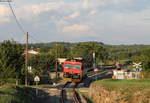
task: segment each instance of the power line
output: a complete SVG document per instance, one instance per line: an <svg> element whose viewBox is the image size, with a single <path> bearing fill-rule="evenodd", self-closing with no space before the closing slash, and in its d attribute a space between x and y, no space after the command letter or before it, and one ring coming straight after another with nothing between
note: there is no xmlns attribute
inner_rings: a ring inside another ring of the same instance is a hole
<svg viewBox="0 0 150 103"><path fill-rule="evenodd" d="M10 9L13 15L18 26L21 32L23 32L24 35L25 31L17 18L17 16L16 16L13 8L10 3L11 2L8 2Z"/></svg>
<svg viewBox="0 0 150 103"><path fill-rule="evenodd" d="M12 6L11 6L10 2L8 2L10 9L13 15L18 26L18 27L23 34L25 34L25 31L23 27L19 21ZM34 41L41 42L40 40L34 38L34 37L30 35L28 36L34 40Z"/></svg>
<svg viewBox="0 0 150 103"><path fill-rule="evenodd" d="M18 26L21 32L23 32L23 34L25 34L25 30L23 28L21 24L17 18L16 14L15 13L13 8L9 2L8 2L10 9L13 15ZM36 41L41 42L41 41L34 38L33 36L29 35L29 37L30 37Z"/></svg>
<svg viewBox="0 0 150 103"><path fill-rule="evenodd" d="M30 35L28 36L31 38L33 38L31 39L40 43L43 43L43 41L36 39L34 36Z"/></svg>

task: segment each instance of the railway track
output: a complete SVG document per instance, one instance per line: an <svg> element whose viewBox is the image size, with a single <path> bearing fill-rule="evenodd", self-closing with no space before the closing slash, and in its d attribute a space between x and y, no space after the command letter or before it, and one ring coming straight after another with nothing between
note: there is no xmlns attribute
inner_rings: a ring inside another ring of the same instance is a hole
<svg viewBox="0 0 150 103"><path fill-rule="evenodd" d="M80 99L77 92L76 91L74 87L74 97L73 98L75 103L81 103L80 100Z"/></svg>
<svg viewBox="0 0 150 103"><path fill-rule="evenodd" d="M60 96L61 94L60 98L61 96L60 101L61 103L65 103L65 95L64 97L65 93L65 88L69 83L70 82L66 82L63 86L61 92Z"/></svg>
<svg viewBox="0 0 150 103"><path fill-rule="evenodd" d="M65 94L66 90L66 87L70 84L72 84L70 82L66 82L63 87L61 91L61 92L60 96L61 94L60 98L61 97L60 101L61 103L65 103L66 98ZM73 91L73 98L72 96L74 103L81 103L80 100L78 93L77 93L75 88L76 88L78 84L76 84L71 87Z"/></svg>

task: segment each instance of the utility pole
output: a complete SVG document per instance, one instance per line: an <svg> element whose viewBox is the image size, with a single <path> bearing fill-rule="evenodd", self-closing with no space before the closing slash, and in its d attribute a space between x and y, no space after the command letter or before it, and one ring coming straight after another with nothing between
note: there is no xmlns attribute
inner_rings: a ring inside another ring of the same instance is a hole
<svg viewBox="0 0 150 103"><path fill-rule="evenodd" d="M56 56L56 62L55 66L56 72L56 78L58 78L58 64L57 63L58 59L58 55L57 57L58 53L57 48L57 42L56 45L56 52L55 50L56 54L55 52Z"/></svg>
<svg viewBox="0 0 150 103"><path fill-rule="evenodd" d="M96 68L95 57L95 52L93 52L93 68L95 69Z"/></svg>
<svg viewBox="0 0 150 103"><path fill-rule="evenodd" d="M96 62L95 57L95 52L93 52L93 66L95 74L95 80L97 80L97 78L96 74L97 74L96 64L95 60Z"/></svg>
<svg viewBox="0 0 150 103"><path fill-rule="evenodd" d="M25 54L26 52L25 61L25 84L27 87L28 83L28 38L29 40L28 36L28 32L24 35L26 35L26 50Z"/></svg>

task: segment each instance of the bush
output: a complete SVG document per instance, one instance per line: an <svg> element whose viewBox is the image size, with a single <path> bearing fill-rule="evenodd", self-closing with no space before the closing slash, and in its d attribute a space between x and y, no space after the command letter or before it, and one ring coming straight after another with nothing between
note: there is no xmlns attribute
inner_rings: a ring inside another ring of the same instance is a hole
<svg viewBox="0 0 150 103"><path fill-rule="evenodd" d="M143 71L142 73L145 79L146 78L150 78L150 71Z"/></svg>

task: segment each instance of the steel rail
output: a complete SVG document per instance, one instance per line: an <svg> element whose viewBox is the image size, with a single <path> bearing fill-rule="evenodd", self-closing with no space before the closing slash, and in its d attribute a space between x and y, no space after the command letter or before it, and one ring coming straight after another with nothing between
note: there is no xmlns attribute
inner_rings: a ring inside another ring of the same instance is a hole
<svg viewBox="0 0 150 103"><path fill-rule="evenodd" d="M78 84L77 82L73 87L73 93L74 91L73 96L73 98L75 103L81 103L80 100L79 96L76 90L76 88Z"/></svg>
<svg viewBox="0 0 150 103"><path fill-rule="evenodd" d="M78 94L75 89L74 92L74 98L73 96L75 103L81 103L79 99Z"/></svg>
<svg viewBox="0 0 150 103"><path fill-rule="evenodd" d="M61 95L60 101L61 103L65 103L64 97L65 98L64 96L65 88L69 83L70 82L66 82L62 88L61 92L60 96Z"/></svg>
<svg viewBox="0 0 150 103"><path fill-rule="evenodd" d="M78 84L77 82L76 84L72 86L73 94L73 99L75 103L81 103L80 98L76 90L76 88ZM70 82L66 82L63 86L60 94L61 95L60 100L61 103L65 103L65 99L64 94L66 90L65 88L68 87L66 86L70 84Z"/></svg>

